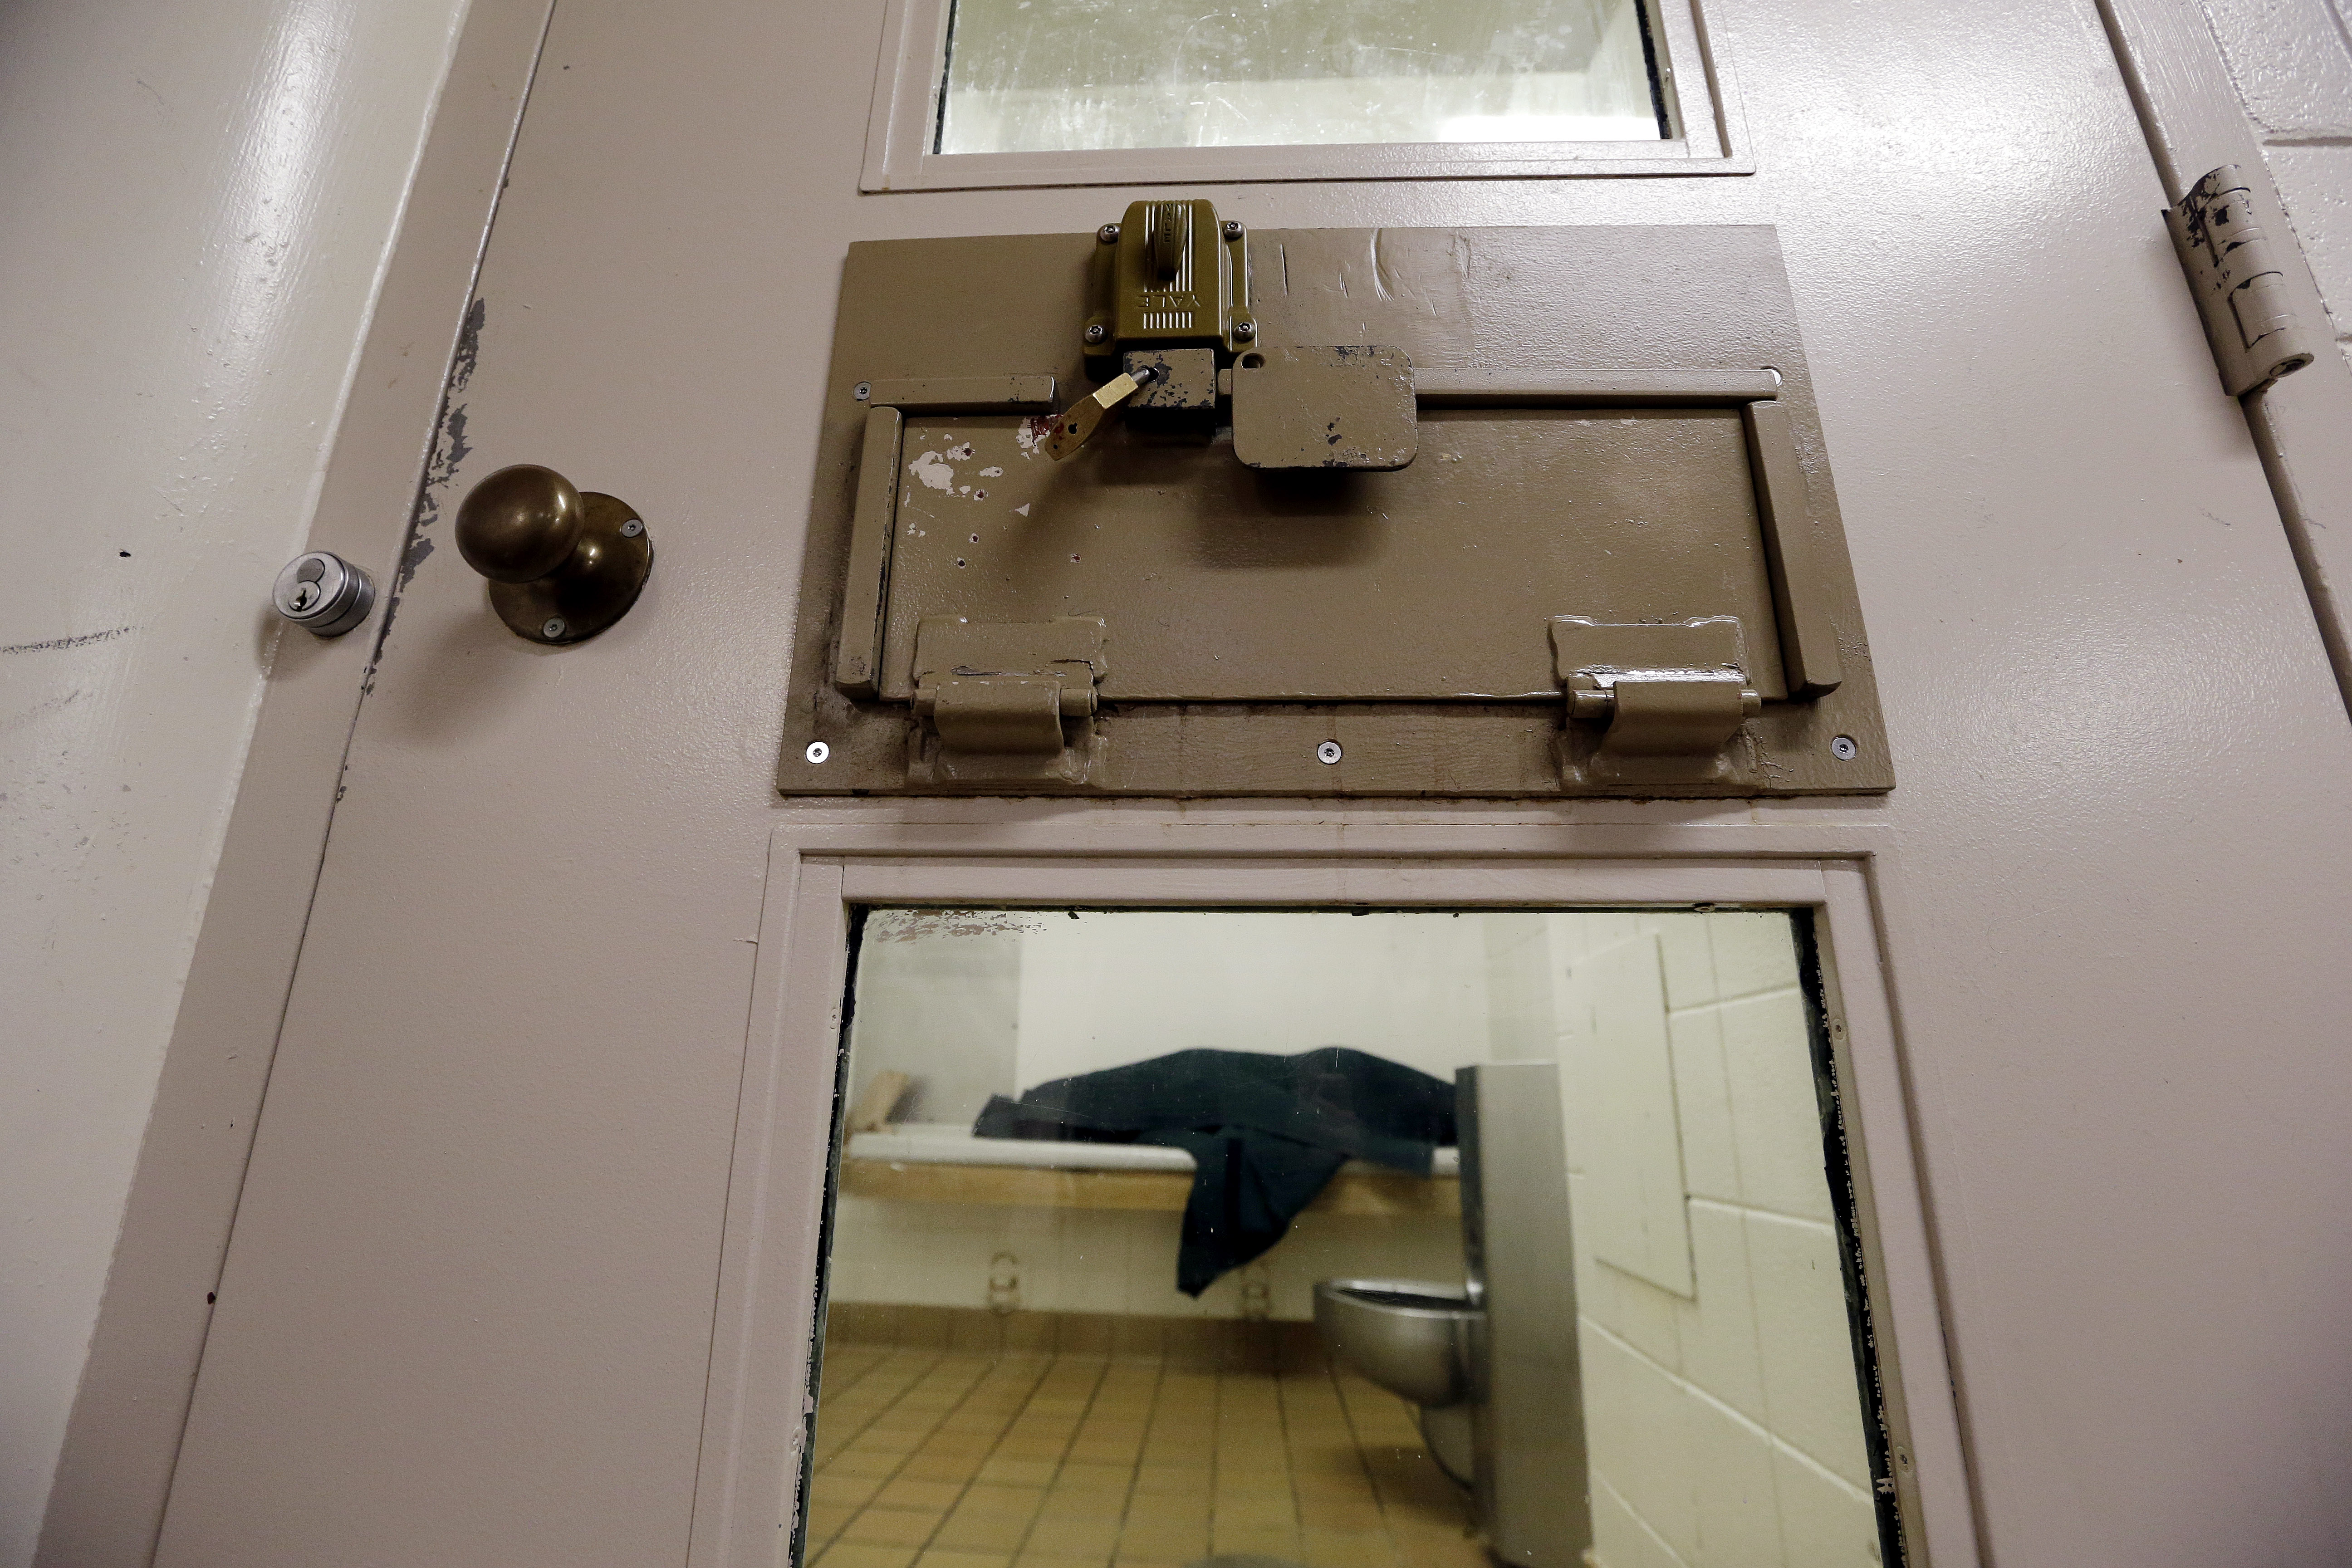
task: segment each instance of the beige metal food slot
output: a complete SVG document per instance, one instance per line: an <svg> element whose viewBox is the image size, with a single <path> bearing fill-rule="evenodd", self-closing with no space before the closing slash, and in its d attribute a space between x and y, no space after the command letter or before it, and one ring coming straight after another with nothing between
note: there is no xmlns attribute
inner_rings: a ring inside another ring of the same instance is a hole
<svg viewBox="0 0 2352 1568"><path fill-rule="evenodd" d="M1192 200L1139 202L1094 235L890 242L853 247L845 275L824 453L831 474L812 521L780 787L786 793L1070 793L1130 795L1746 795L1884 791L1893 784L1853 584L1774 234L1759 227L1250 231Z"/></svg>

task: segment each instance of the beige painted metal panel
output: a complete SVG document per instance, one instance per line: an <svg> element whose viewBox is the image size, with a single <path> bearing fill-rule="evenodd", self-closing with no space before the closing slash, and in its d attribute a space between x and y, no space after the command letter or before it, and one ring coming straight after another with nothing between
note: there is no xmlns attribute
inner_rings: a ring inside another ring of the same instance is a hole
<svg viewBox="0 0 2352 1568"><path fill-rule="evenodd" d="M1415 464L1400 471L1280 475L1240 466L1226 437L1117 424L1067 462L1041 452L1035 423L1013 414L916 418L896 436L875 403L916 375L969 377L1025 364L1083 386L1087 266L1102 248L1088 232L853 246L844 271L778 784L792 793L1353 794L1832 794L1885 790L1894 779L1818 413L1775 233L1763 226L1252 228L1249 302L1264 343L1390 344L1429 380ZM1748 682L1769 705L1740 729L1719 768L1624 775L1590 765L1593 726L1561 733L1562 699L1546 628L1561 613L1609 623L1736 616L1746 629ZM1096 710L1059 776L961 772L906 712L920 625L940 614L1019 625L1072 614L1103 618L1108 653ZM1785 704L1787 658L1808 661L1805 700ZM874 663L866 629L887 583L882 658ZM1331 739L1346 752L1336 767L1315 755Z"/></svg>
<svg viewBox="0 0 2352 1568"><path fill-rule="evenodd" d="M2010 0L1966 7L1758 0L1733 37L1761 172L1751 179L1277 184L1202 192L1253 226L1773 223L1787 257L1894 744L1918 763L1885 801L1531 806L1516 830L1566 847L1612 824L1635 855L1720 832L1727 857L1791 837L1812 858L1874 844L1875 915L1832 913L1843 973L1889 965L1886 1070L1866 1087L1877 1127L1912 1125L1934 1231L1906 1243L1904 1268L1941 1283L1943 1310L1897 1315L1916 1430L1941 1384L1918 1373L1920 1344L1950 1342L1963 1424L1922 1484L1931 1519L1974 1506L1994 1560L2122 1565L2352 1555L2352 1505L2324 1470L2352 1441L2352 1389L2333 1327L2352 1268L2336 1248L2352 1064L2339 1047L2352 893L2352 743L2254 449L2224 399L2154 214L2164 199L2095 16ZM824 1148L807 1059L743 1053L754 991L821 1024L839 997L752 968L771 829L807 810L772 797L796 568L842 255L853 238L1092 228L1126 193L856 195L875 21L870 6L766 10L568 0L557 17L482 282L486 318L456 484L531 460L637 506L661 542L661 564L631 617L593 643L551 652L506 635L453 550L436 550L410 582L359 725L175 1482L163 1563L636 1564L685 1552L711 1368L748 1354L740 1324L714 1317L725 1238L748 1226L787 1283L809 1278ZM1218 812L1009 801L965 809L1051 847L1104 820L1155 825ZM1265 804L1250 809L1330 856L1400 817L1397 806ZM764 1187L730 1186L740 1102L782 1105ZM1473 841L1496 812L1413 810L1426 850ZM1907 1158L1899 1135L1869 1148L1882 1196ZM1975 1555L1965 1524L1930 1545L1947 1564Z"/></svg>

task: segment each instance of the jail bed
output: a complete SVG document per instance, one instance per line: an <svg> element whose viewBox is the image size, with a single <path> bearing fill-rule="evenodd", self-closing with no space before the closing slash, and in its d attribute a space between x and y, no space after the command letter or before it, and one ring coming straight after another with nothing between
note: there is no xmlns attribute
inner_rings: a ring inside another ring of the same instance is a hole
<svg viewBox="0 0 2352 1568"><path fill-rule="evenodd" d="M1186 1206L1195 1166L1190 1153L1157 1146L974 1138L965 1128L903 1124L882 1131L853 1133L842 1160L840 1191L850 1195L903 1201L1013 1206L1180 1212ZM1357 1161L1347 1163L1310 1206L1308 1212L1368 1216L1460 1214L1458 1151L1442 1147L1435 1152L1431 1177L1423 1178Z"/></svg>

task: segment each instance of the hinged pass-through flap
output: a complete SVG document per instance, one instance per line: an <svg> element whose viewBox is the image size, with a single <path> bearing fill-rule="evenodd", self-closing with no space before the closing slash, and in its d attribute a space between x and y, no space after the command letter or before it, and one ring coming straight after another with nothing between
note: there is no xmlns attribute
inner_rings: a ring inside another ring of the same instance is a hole
<svg viewBox="0 0 2352 1568"><path fill-rule="evenodd" d="M1202 202L1143 203L1084 233L866 243L850 247L825 415L824 481L813 508L781 783L786 793L1550 796L1877 792L1893 783L1828 458L1776 240L1769 228L1725 226L1252 231Z"/></svg>

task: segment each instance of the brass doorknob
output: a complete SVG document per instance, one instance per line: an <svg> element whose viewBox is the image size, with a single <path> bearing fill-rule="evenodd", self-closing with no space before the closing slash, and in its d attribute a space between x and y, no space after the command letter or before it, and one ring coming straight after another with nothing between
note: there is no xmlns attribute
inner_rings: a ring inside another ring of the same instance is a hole
<svg viewBox="0 0 2352 1568"><path fill-rule="evenodd" d="M459 552L471 567L489 580L489 597L499 616L516 635L541 644L561 645L587 640L615 623L633 606L649 573L653 555L651 538L635 510L613 496L579 490L559 472L535 465L516 465L494 472L475 486L459 507L455 530Z"/></svg>

